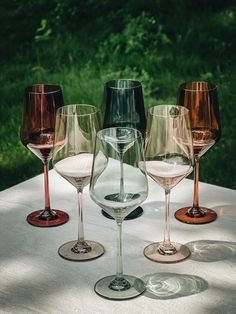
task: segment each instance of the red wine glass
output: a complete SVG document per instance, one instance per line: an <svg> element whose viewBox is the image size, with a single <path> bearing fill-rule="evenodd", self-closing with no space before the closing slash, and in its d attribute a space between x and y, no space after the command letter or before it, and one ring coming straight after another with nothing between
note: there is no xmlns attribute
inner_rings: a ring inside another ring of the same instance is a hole
<svg viewBox="0 0 236 314"><path fill-rule="evenodd" d="M218 103L217 90L216 86L207 82L189 82L187 83L183 83L180 87L178 100L178 104L187 108L190 112L190 120L192 132L195 165L194 170L194 190L193 205L179 209L175 214L176 219L182 222L192 224L205 224L214 221L217 217L216 212L211 209L205 207L199 206L199 188L198 184L199 176L199 159L204 154L219 140L221 133L220 119Z"/></svg>
<svg viewBox="0 0 236 314"><path fill-rule="evenodd" d="M25 88L25 97L22 122L20 134L21 140L25 147L35 154L43 162L44 174L45 204L45 209L34 211L27 216L27 222L32 225L39 227L48 227L57 226L66 223L69 218L68 214L60 210L51 209L49 192L48 169L48 165L52 155L55 127L55 116L57 108L63 106L63 96L60 86L44 84L38 84Z"/></svg>

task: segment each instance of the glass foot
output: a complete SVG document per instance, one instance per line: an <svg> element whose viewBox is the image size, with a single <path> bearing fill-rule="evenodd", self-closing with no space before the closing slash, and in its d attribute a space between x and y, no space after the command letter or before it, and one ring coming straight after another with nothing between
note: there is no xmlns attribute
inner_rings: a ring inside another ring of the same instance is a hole
<svg viewBox="0 0 236 314"><path fill-rule="evenodd" d="M172 242L171 243L174 248L174 250L167 250L166 254L164 253L162 248L163 244L162 242L156 242L158 243L153 243L149 245L144 249L144 253L145 257L155 262L162 263L176 263L184 260L189 257L191 253L187 246L178 243Z"/></svg>
<svg viewBox="0 0 236 314"><path fill-rule="evenodd" d="M123 219L125 220L131 220L139 217L143 214L143 210L140 206L135 209L128 215ZM103 210L102 211L103 216L105 216L106 218L113 219L113 220L115 219Z"/></svg>
<svg viewBox="0 0 236 314"><path fill-rule="evenodd" d="M40 210L33 212L27 216L27 222L32 225L34 226L41 227L52 227L61 225L65 223L69 220L69 216L66 212L59 210L52 209L53 215L51 216L47 216L41 215L45 212L42 210Z"/></svg>
<svg viewBox="0 0 236 314"><path fill-rule="evenodd" d="M66 243L61 246L58 250L58 254L62 257L68 260L73 261L85 261L95 259L99 257L104 254L105 250L103 246L99 243L93 241L87 240L83 242L87 244L85 246L83 245L78 245L78 241L74 240Z"/></svg>
<svg viewBox="0 0 236 314"><path fill-rule="evenodd" d="M144 282L140 279L136 277L128 275L123 275L123 276L120 280L116 275L112 275L103 278L98 281L95 285L94 289L97 294L107 299L114 300L125 300L134 298L140 295L144 292L146 288ZM119 280L120 284L118 282Z"/></svg>
<svg viewBox="0 0 236 314"><path fill-rule="evenodd" d="M202 215L197 216L196 214L195 217L191 217L188 213L191 209L191 207L185 207L180 209L175 212L175 218L180 221L184 223L193 224L204 224L209 223L215 220L216 220L217 216L216 212L210 209L204 207L200 207L200 210L204 213L203 217Z"/></svg>

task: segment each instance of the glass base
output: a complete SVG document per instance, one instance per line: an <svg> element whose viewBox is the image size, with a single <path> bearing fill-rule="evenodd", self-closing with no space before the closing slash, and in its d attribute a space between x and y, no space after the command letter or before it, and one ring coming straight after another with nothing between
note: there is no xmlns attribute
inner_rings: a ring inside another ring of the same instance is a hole
<svg viewBox="0 0 236 314"><path fill-rule="evenodd" d="M52 227L61 225L65 223L69 220L69 216L66 212L59 210L52 209L53 215L51 216L43 216L41 215L45 212L42 210L40 210L33 212L27 216L27 222L32 225L34 226L41 227Z"/></svg>
<svg viewBox="0 0 236 314"><path fill-rule="evenodd" d="M193 207L185 207L180 209L175 212L175 218L180 221L184 223L193 224L204 224L209 223L215 220L216 220L217 216L216 212L210 209L204 207L200 207L200 209L203 213L204 211L204 216L199 216L191 217L188 213L191 209Z"/></svg>
<svg viewBox="0 0 236 314"><path fill-rule="evenodd" d="M113 285L114 281L116 284L119 280L116 275L112 275L103 278L98 281L95 285L94 289L97 294L107 299L114 300L125 300L134 298L140 295L144 292L146 288L144 282L140 279L136 277L128 275L122 275L124 276L120 279L121 287L117 284Z"/></svg>
<svg viewBox="0 0 236 314"><path fill-rule="evenodd" d="M143 214L143 210L140 206L135 209L128 215L123 219L125 220L131 220L139 217ZM113 219L113 220L115 219L103 210L102 211L103 216L105 216L106 218Z"/></svg>
<svg viewBox="0 0 236 314"><path fill-rule="evenodd" d="M65 259L72 261L83 261L92 260L97 258L104 254L105 250L103 246L99 243L93 241L87 240L84 241L85 244L86 242L86 246L80 249L81 248L77 245L78 243L77 239L66 243L61 246L58 250L58 254Z"/></svg>
<svg viewBox="0 0 236 314"><path fill-rule="evenodd" d="M172 242L171 243L174 248L174 250L167 250L167 251L166 255L161 248L163 247L163 243L161 242L156 242L158 243L153 243L149 245L144 249L144 253L145 257L155 262L162 263L176 263L182 261L186 259L190 256L191 253L187 246L178 243Z"/></svg>

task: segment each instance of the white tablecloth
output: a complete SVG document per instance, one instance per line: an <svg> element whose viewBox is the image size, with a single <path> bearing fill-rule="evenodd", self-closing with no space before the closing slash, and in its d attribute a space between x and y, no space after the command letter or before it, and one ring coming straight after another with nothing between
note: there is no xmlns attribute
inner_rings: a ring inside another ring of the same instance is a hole
<svg viewBox="0 0 236 314"><path fill-rule="evenodd" d="M204 225L189 225L181 223L174 218L174 213L178 208L192 203L193 181L185 179L171 191L171 239L177 242L188 243L193 252L188 260L174 264L157 264L143 257L143 248L149 244L163 239L164 191L150 179L149 196L143 205L144 213L139 219L124 222L123 227L124 261L124 272L144 279L148 286L147 292L137 298L126 301L110 301L97 296L93 289L95 282L102 277L115 273L116 243L116 223L102 216L99 207L90 199L88 187L84 189L84 203L85 235L87 239L95 240L103 244L106 250L103 256L95 260L87 262L70 262L58 256L57 249L63 243L77 238L77 198L75 188L52 170L50 174L51 207L67 211L70 216L70 221L60 227L46 228L39 228L29 225L25 219L29 213L43 207L43 176L40 175L4 191L0 192L0 313L83 313L90 314L133 313L150 314L154 313L183 314L227 314L236 313L236 191L202 183L200 183L200 204L215 209L219 216L215 222Z"/></svg>

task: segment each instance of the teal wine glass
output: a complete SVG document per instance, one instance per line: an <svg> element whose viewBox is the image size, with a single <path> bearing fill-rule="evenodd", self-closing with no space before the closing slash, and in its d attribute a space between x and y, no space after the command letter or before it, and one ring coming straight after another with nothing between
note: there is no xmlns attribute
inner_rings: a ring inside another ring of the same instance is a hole
<svg viewBox="0 0 236 314"><path fill-rule="evenodd" d="M103 128L118 127L129 127L137 129L141 132L143 137L145 136L146 126L146 118L144 106L143 94L141 82L135 80L125 79L119 79L106 82L104 88L104 111ZM132 211L125 219L126 220L134 219L142 215L143 209L139 206ZM112 219L112 217L104 211L101 213L106 217Z"/></svg>

